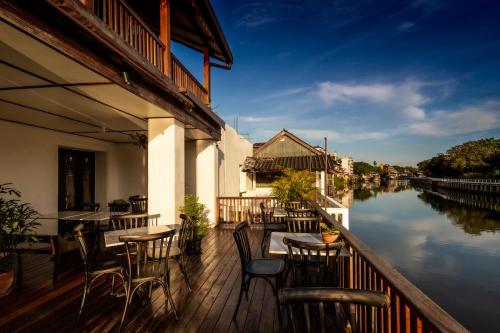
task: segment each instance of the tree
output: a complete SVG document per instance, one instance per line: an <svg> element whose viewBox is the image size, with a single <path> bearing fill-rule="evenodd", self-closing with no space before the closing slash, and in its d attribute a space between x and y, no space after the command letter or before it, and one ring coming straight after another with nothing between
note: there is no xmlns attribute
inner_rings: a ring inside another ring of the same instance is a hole
<svg viewBox="0 0 500 333"><path fill-rule="evenodd" d="M481 177L494 178L499 177L500 169L500 139L491 138L473 141L469 141L451 148L444 154L439 154L427 160L422 161L418 163L418 167L425 175L437 177Z"/></svg>
<svg viewBox="0 0 500 333"><path fill-rule="evenodd" d="M368 163L364 162L354 162L353 165L353 170L354 174L362 176L362 175L366 175L372 173L380 173L380 169L374 167Z"/></svg>
<svg viewBox="0 0 500 333"><path fill-rule="evenodd" d="M304 170L300 171L288 168L283 170L283 175L275 181L273 183L273 195L276 196L279 203L284 204L291 201L301 201L312 200L315 189L316 191L315 183L316 179L314 173Z"/></svg>

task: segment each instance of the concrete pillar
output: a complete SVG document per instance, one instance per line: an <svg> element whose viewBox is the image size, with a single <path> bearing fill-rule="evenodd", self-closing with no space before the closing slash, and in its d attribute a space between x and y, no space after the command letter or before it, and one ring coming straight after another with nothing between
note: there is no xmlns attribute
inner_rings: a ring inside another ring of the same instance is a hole
<svg viewBox="0 0 500 333"><path fill-rule="evenodd" d="M158 223L163 225L176 223L180 223L178 207L184 205L185 181L185 168L184 125L180 122L172 118L148 119L148 214L162 214Z"/></svg>
<svg viewBox="0 0 500 333"><path fill-rule="evenodd" d="M208 210L208 218L211 224L215 224L216 198L218 195L218 167L217 148L215 142L211 140L197 140L196 145L196 193L201 203L205 204Z"/></svg>
<svg viewBox="0 0 500 333"><path fill-rule="evenodd" d="M326 195L325 190L325 173L326 172L322 171L320 173L320 191L322 195Z"/></svg>

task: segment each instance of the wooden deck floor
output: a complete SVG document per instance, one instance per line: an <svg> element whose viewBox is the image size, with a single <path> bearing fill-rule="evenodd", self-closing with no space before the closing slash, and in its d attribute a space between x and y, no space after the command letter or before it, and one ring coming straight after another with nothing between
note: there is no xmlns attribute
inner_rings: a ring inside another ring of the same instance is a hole
<svg viewBox="0 0 500 333"><path fill-rule="evenodd" d="M251 285L247 300L243 299L237 321L231 320L238 296L241 276L239 258L232 234L232 230L218 227L211 231L203 241L203 255L189 257L189 273L193 291L189 294L179 272L177 265L173 265L172 288L174 301L180 314L180 320L176 322L170 310L165 314L163 293L158 289L153 292L152 301L145 308L138 305L129 308L125 332L270 332L278 331L278 322L275 301L271 289L264 281L257 279ZM123 307L124 298L116 298L109 295L109 285L104 280L93 287L80 328L75 326L76 318L82 294L83 282L82 266L78 255L68 255L63 261L64 267L57 283L52 282L53 262L48 255L24 255L23 262L24 284L23 288L0 300L0 332L109 332L117 330ZM260 257L260 242L262 230L252 230L249 235L255 257Z"/></svg>

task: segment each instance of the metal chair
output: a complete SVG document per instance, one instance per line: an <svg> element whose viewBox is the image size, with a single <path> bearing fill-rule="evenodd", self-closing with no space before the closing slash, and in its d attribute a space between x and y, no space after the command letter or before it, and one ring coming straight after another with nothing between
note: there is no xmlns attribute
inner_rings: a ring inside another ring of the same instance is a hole
<svg viewBox="0 0 500 333"><path fill-rule="evenodd" d="M159 214L149 215L146 213L139 214L133 214L119 215L111 217L110 222L113 230L118 230L136 228L148 226L152 226L157 225L157 221L160 216Z"/></svg>
<svg viewBox="0 0 500 333"><path fill-rule="evenodd" d="M144 291L144 287L149 287L149 297L151 297L152 288L154 284L159 284L163 289L165 300L165 310L168 310L168 303L170 303L176 320L178 320L177 314L170 290L169 279L169 256L173 238L177 230L173 229L172 230L151 235L128 235L120 236L119 240L125 244L127 254L128 268L126 286L126 301L120 324L119 331L121 331L127 311L129 305L135 293L139 291ZM136 255L132 251L137 251Z"/></svg>
<svg viewBox="0 0 500 333"><path fill-rule="evenodd" d="M280 310L279 315L282 322L282 310L286 309L288 316L288 331L295 332L339 332L344 332L345 324L349 324L351 328L351 332L359 332L356 317L356 307L363 306L369 307L369 311L366 312L366 331L374 332L373 321L374 323L375 308L386 308L390 306L390 299L388 295L382 292L374 291L339 288L326 287L324 288L286 288L279 291L279 298ZM349 317L345 319L344 312L344 307L348 308ZM331 329L335 327L335 331Z"/></svg>
<svg viewBox="0 0 500 333"><path fill-rule="evenodd" d="M131 196L129 197L129 201L131 205L132 213L134 214L138 214L147 213L148 209L148 199L146 196L134 195L136 196Z"/></svg>
<svg viewBox="0 0 500 333"><path fill-rule="evenodd" d="M112 213L119 212L127 212L129 211L130 203L122 199L117 199L119 200L115 200L109 203L108 204L109 211Z"/></svg>
<svg viewBox="0 0 500 333"><path fill-rule="evenodd" d="M317 216L311 217L293 217L287 218L288 232L301 233L320 233L320 229L321 217Z"/></svg>
<svg viewBox="0 0 500 333"><path fill-rule="evenodd" d="M293 281L295 286L307 287L328 286L337 286L338 282L337 275L337 264L341 249L346 245L342 242L328 243L313 243L301 241L284 237L282 242L288 247L287 262L287 269L291 269L293 276Z"/></svg>
<svg viewBox="0 0 500 333"><path fill-rule="evenodd" d="M311 208L302 208L296 209L286 208L288 218L303 217L310 217L319 216L316 210L315 210Z"/></svg>
<svg viewBox="0 0 500 333"><path fill-rule="evenodd" d="M192 290L189 281L187 270L186 258L185 254L186 250L186 241L191 238L194 231L194 226L192 221L189 217L184 214L179 214L182 221L178 239L177 241L177 245L172 248L169 258L174 260L178 263L180 271L183 275L184 279L190 293Z"/></svg>
<svg viewBox="0 0 500 333"><path fill-rule="evenodd" d="M87 296L89 296L92 285L99 277L107 275L113 276L113 284L114 282L114 277L118 275L121 279L125 287L125 276L124 278L125 266L120 261L111 258L106 260L98 257L98 258L90 261L88 247L83 232L84 228L84 224L79 224L74 229L75 238L78 242L81 256L83 261L84 267L85 281L83 294L77 321L77 325L79 324L84 308ZM113 288L111 292L113 294Z"/></svg>
<svg viewBox="0 0 500 333"><path fill-rule="evenodd" d="M273 215L273 207L266 207L262 201L260 205L262 220L264 225L264 229L263 236L261 242L261 254L263 258L265 255L265 249L272 232L287 231L287 225L280 223L272 223Z"/></svg>
<svg viewBox="0 0 500 333"><path fill-rule="evenodd" d="M262 278L270 284L273 290L274 295L277 296L277 291L281 286L282 274L285 267L285 262L280 259L269 259L265 258L259 259L252 259L251 249L247 233L248 223L246 221L238 223L233 234L239 253L241 266L241 277L242 277L239 296L236 308L233 314L233 319L235 319L240 305L244 290L248 298L248 291L250 283L253 278ZM275 286L272 282L271 279L275 279Z"/></svg>

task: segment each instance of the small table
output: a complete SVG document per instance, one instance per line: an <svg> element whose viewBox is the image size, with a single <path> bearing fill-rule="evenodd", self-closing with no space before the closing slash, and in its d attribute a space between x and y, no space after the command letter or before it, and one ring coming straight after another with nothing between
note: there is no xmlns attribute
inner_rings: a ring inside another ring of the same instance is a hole
<svg viewBox="0 0 500 333"><path fill-rule="evenodd" d="M284 237L301 241L306 242L319 244L323 243L321 233L302 233L280 232L272 232L270 244L269 249L269 254L288 254L288 246L283 243L283 239ZM340 256L347 257L352 255L343 247L340 252ZM294 254L300 254L299 249L294 249Z"/></svg>
<svg viewBox="0 0 500 333"><path fill-rule="evenodd" d="M169 231L174 229L178 230L181 226L178 224L174 224L172 225L164 225L144 227L125 229L109 231L104 232L104 236L105 246L108 247L123 245L124 243L119 241L119 237L125 235L152 235L161 233ZM174 240L177 238L178 232L174 236Z"/></svg>

